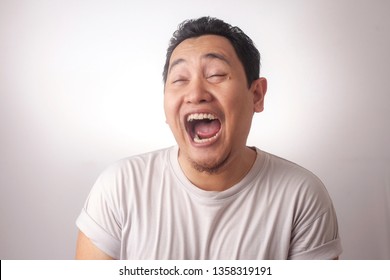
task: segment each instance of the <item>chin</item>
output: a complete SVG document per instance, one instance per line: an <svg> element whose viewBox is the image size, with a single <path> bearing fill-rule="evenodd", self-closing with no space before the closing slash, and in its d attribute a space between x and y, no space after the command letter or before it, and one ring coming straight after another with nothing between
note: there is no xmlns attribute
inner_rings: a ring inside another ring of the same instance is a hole
<svg viewBox="0 0 390 280"><path fill-rule="evenodd" d="M211 153L209 153L205 156L208 158L191 157L187 157L188 160L196 171L204 173L215 174L219 172L226 164L228 161L228 155L224 158L217 159L217 157L214 157L209 154Z"/></svg>

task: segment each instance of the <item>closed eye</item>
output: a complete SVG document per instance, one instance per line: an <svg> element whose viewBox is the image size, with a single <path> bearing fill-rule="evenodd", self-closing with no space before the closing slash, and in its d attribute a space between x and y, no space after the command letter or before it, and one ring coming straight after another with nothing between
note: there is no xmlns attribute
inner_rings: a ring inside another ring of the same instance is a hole
<svg viewBox="0 0 390 280"><path fill-rule="evenodd" d="M213 74L208 76L207 79L209 81L213 83L216 83L221 82L226 79L227 75L228 74L221 73L217 73L219 74Z"/></svg>
<svg viewBox="0 0 390 280"><path fill-rule="evenodd" d="M185 82L189 81L188 80L187 78L177 78L172 80L172 84L179 84Z"/></svg>

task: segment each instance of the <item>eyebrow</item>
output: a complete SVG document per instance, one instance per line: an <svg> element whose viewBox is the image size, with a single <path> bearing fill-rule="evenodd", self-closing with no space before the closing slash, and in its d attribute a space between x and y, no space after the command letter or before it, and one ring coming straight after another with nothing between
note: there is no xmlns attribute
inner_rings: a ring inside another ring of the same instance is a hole
<svg viewBox="0 0 390 280"><path fill-rule="evenodd" d="M229 65L231 65L230 61L223 55L218 53L208 53L204 55L203 54L202 59L216 59L220 60ZM170 66L169 69L168 73L170 73L173 68L178 65L182 63L185 63L186 61L184 58L180 58L173 61Z"/></svg>
<svg viewBox="0 0 390 280"><path fill-rule="evenodd" d="M209 53L205 54L202 58L213 59L217 59L222 61L229 65L230 65L230 61L223 55L219 53Z"/></svg>
<svg viewBox="0 0 390 280"><path fill-rule="evenodd" d="M178 65L182 63L186 62L186 60L182 58L181 58L174 60L169 67L169 69L168 73L170 73L173 68Z"/></svg>

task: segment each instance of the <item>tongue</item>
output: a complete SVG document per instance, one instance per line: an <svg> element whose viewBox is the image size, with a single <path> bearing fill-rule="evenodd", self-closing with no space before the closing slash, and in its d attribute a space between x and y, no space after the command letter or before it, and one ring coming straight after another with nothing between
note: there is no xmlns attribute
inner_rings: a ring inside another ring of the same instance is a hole
<svg viewBox="0 0 390 280"><path fill-rule="evenodd" d="M205 139L210 138L217 134L220 129L220 123L218 120L215 120L211 121L197 121L194 127L194 130L197 135L202 139Z"/></svg>

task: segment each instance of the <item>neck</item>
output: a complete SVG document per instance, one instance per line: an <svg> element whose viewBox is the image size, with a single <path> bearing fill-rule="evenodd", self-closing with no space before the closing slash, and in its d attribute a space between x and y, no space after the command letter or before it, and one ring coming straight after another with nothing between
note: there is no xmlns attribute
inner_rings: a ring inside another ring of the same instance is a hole
<svg viewBox="0 0 390 280"><path fill-rule="evenodd" d="M257 152L249 147L245 147L244 151L234 155L230 155L224 164L214 172L203 171L193 166L188 159L178 159L181 167L186 176L194 185L203 190L210 191L223 191L228 189L242 180L252 167L256 159Z"/></svg>

